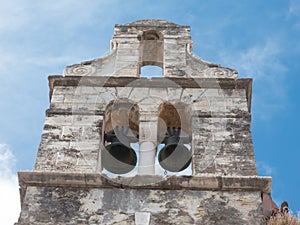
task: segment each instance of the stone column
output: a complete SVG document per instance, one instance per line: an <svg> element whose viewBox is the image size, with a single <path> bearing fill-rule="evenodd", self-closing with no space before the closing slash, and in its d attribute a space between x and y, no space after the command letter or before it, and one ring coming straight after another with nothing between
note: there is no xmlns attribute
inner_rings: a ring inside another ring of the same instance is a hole
<svg viewBox="0 0 300 225"><path fill-rule="evenodd" d="M139 162L138 173L141 175L154 175L155 173L155 160L157 145L157 117L155 116L151 116L141 115L140 123L139 128L140 139L139 158Z"/></svg>

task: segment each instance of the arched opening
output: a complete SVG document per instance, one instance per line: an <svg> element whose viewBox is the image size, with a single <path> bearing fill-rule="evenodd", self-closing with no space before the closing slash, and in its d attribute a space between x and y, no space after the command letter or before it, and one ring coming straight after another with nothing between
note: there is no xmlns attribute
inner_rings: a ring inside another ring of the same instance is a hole
<svg viewBox="0 0 300 225"><path fill-rule="evenodd" d="M163 77L163 69L161 67L152 65L148 65L150 66L144 66L140 68L140 77Z"/></svg>
<svg viewBox="0 0 300 225"><path fill-rule="evenodd" d="M154 30L147 30L149 31L144 31L142 35L139 38L140 42L139 55L139 67L154 65L163 68L163 64L164 48L163 38L162 34Z"/></svg>
<svg viewBox="0 0 300 225"><path fill-rule="evenodd" d="M126 99L118 99L109 103L106 109L104 117L103 146L106 146L101 149L101 164L103 169L103 173L105 173L109 175L114 174L124 174L128 176L128 174L132 174L132 172L136 167L138 161L138 157L137 150L133 146L138 142L139 132L139 110L138 105Z"/></svg>
<svg viewBox="0 0 300 225"><path fill-rule="evenodd" d="M189 106L181 102L173 104L169 102L165 102L160 105L159 109L158 118L158 146L157 157L156 159L161 168L157 169L159 174L162 170L164 175L192 175L191 164L192 157L191 148L191 115Z"/></svg>

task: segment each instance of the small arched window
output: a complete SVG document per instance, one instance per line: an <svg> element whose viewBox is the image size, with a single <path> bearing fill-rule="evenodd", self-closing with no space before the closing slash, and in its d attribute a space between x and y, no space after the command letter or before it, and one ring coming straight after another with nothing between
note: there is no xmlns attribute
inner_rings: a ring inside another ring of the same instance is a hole
<svg viewBox="0 0 300 225"><path fill-rule="evenodd" d="M127 174L134 170L136 166L138 160L138 156L136 150L132 147L134 143L138 143L139 131L139 110L138 106L134 103L126 99L119 99L113 101L109 103L106 109L105 114L104 120L103 147L101 150L101 164L104 170L104 173L111 174Z"/></svg>
<svg viewBox="0 0 300 225"><path fill-rule="evenodd" d="M162 68L158 66L148 65L149 66L144 66L140 68L140 77L163 77L163 70Z"/></svg>
<svg viewBox="0 0 300 225"><path fill-rule="evenodd" d="M139 65L140 67L152 65L158 66L162 68L163 68L163 55L164 49L163 36L158 32L154 30L150 30L148 31L144 31L140 38L139 61Z"/></svg>
<svg viewBox="0 0 300 225"><path fill-rule="evenodd" d="M191 175L191 163L192 159L191 146L190 144L191 140L191 121L190 108L185 104L180 102L175 104L171 104L170 102L165 102L160 105L159 109L158 128L158 141L159 145L157 157L157 161L161 167L160 170L164 170L164 174L179 175Z"/></svg>

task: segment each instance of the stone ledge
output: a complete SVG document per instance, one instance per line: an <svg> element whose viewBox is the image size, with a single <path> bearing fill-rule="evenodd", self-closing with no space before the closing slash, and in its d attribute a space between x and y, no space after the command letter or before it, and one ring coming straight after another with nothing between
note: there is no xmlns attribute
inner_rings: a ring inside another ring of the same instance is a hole
<svg viewBox="0 0 300 225"><path fill-rule="evenodd" d="M250 78L235 79L231 78L183 78L161 77L142 78L130 77L107 77L85 76L64 76L54 75L48 77L50 89L51 89L55 86L90 86L97 87L95 86L108 87L159 87L163 88L167 87L198 88L205 88L238 89L245 89L249 88L252 84L252 79Z"/></svg>
<svg viewBox="0 0 300 225"><path fill-rule="evenodd" d="M71 109L73 108L66 109L54 108L56 109L50 108L45 111L46 116L61 115L73 115L92 116L96 115L99 116L103 116L105 111L101 110L93 110L87 109L83 110ZM213 113L215 112L204 112L200 110L195 110L192 115L193 117L206 118L247 118L251 119L251 114L248 112L233 113L221 112Z"/></svg>
<svg viewBox="0 0 300 225"><path fill-rule="evenodd" d="M20 171L18 174L21 191L25 191L28 186L66 186L90 188L120 188L143 189L181 190L179 189L200 190L233 191L239 190L248 191L259 191L267 193L271 193L271 187L272 177L246 176L176 176L166 177L146 175L142 176L138 175L133 177L124 177L110 178L103 174L89 173L72 173L50 172L36 172Z"/></svg>

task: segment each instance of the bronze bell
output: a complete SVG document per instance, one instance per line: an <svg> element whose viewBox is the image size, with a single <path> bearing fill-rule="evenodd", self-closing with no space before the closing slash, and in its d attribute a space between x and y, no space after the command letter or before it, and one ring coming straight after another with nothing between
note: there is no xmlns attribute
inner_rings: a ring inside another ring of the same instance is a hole
<svg viewBox="0 0 300 225"><path fill-rule="evenodd" d="M161 149L161 150L158 155L158 160L160 164L164 169L169 171L172 172L179 172L185 169L190 165L192 158L190 150L182 144L179 143L179 137L175 135L167 138L165 147Z"/></svg>
<svg viewBox="0 0 300 225"><path fill-rule="evenodd" d="M135 151L130 147L129 143L124 144L121 142L116 138L114 138L114 140L102 150L101 154L103 167L110 172L116 174L124 174L129 172L135 168L137 161L137 157Z"/></svg>

